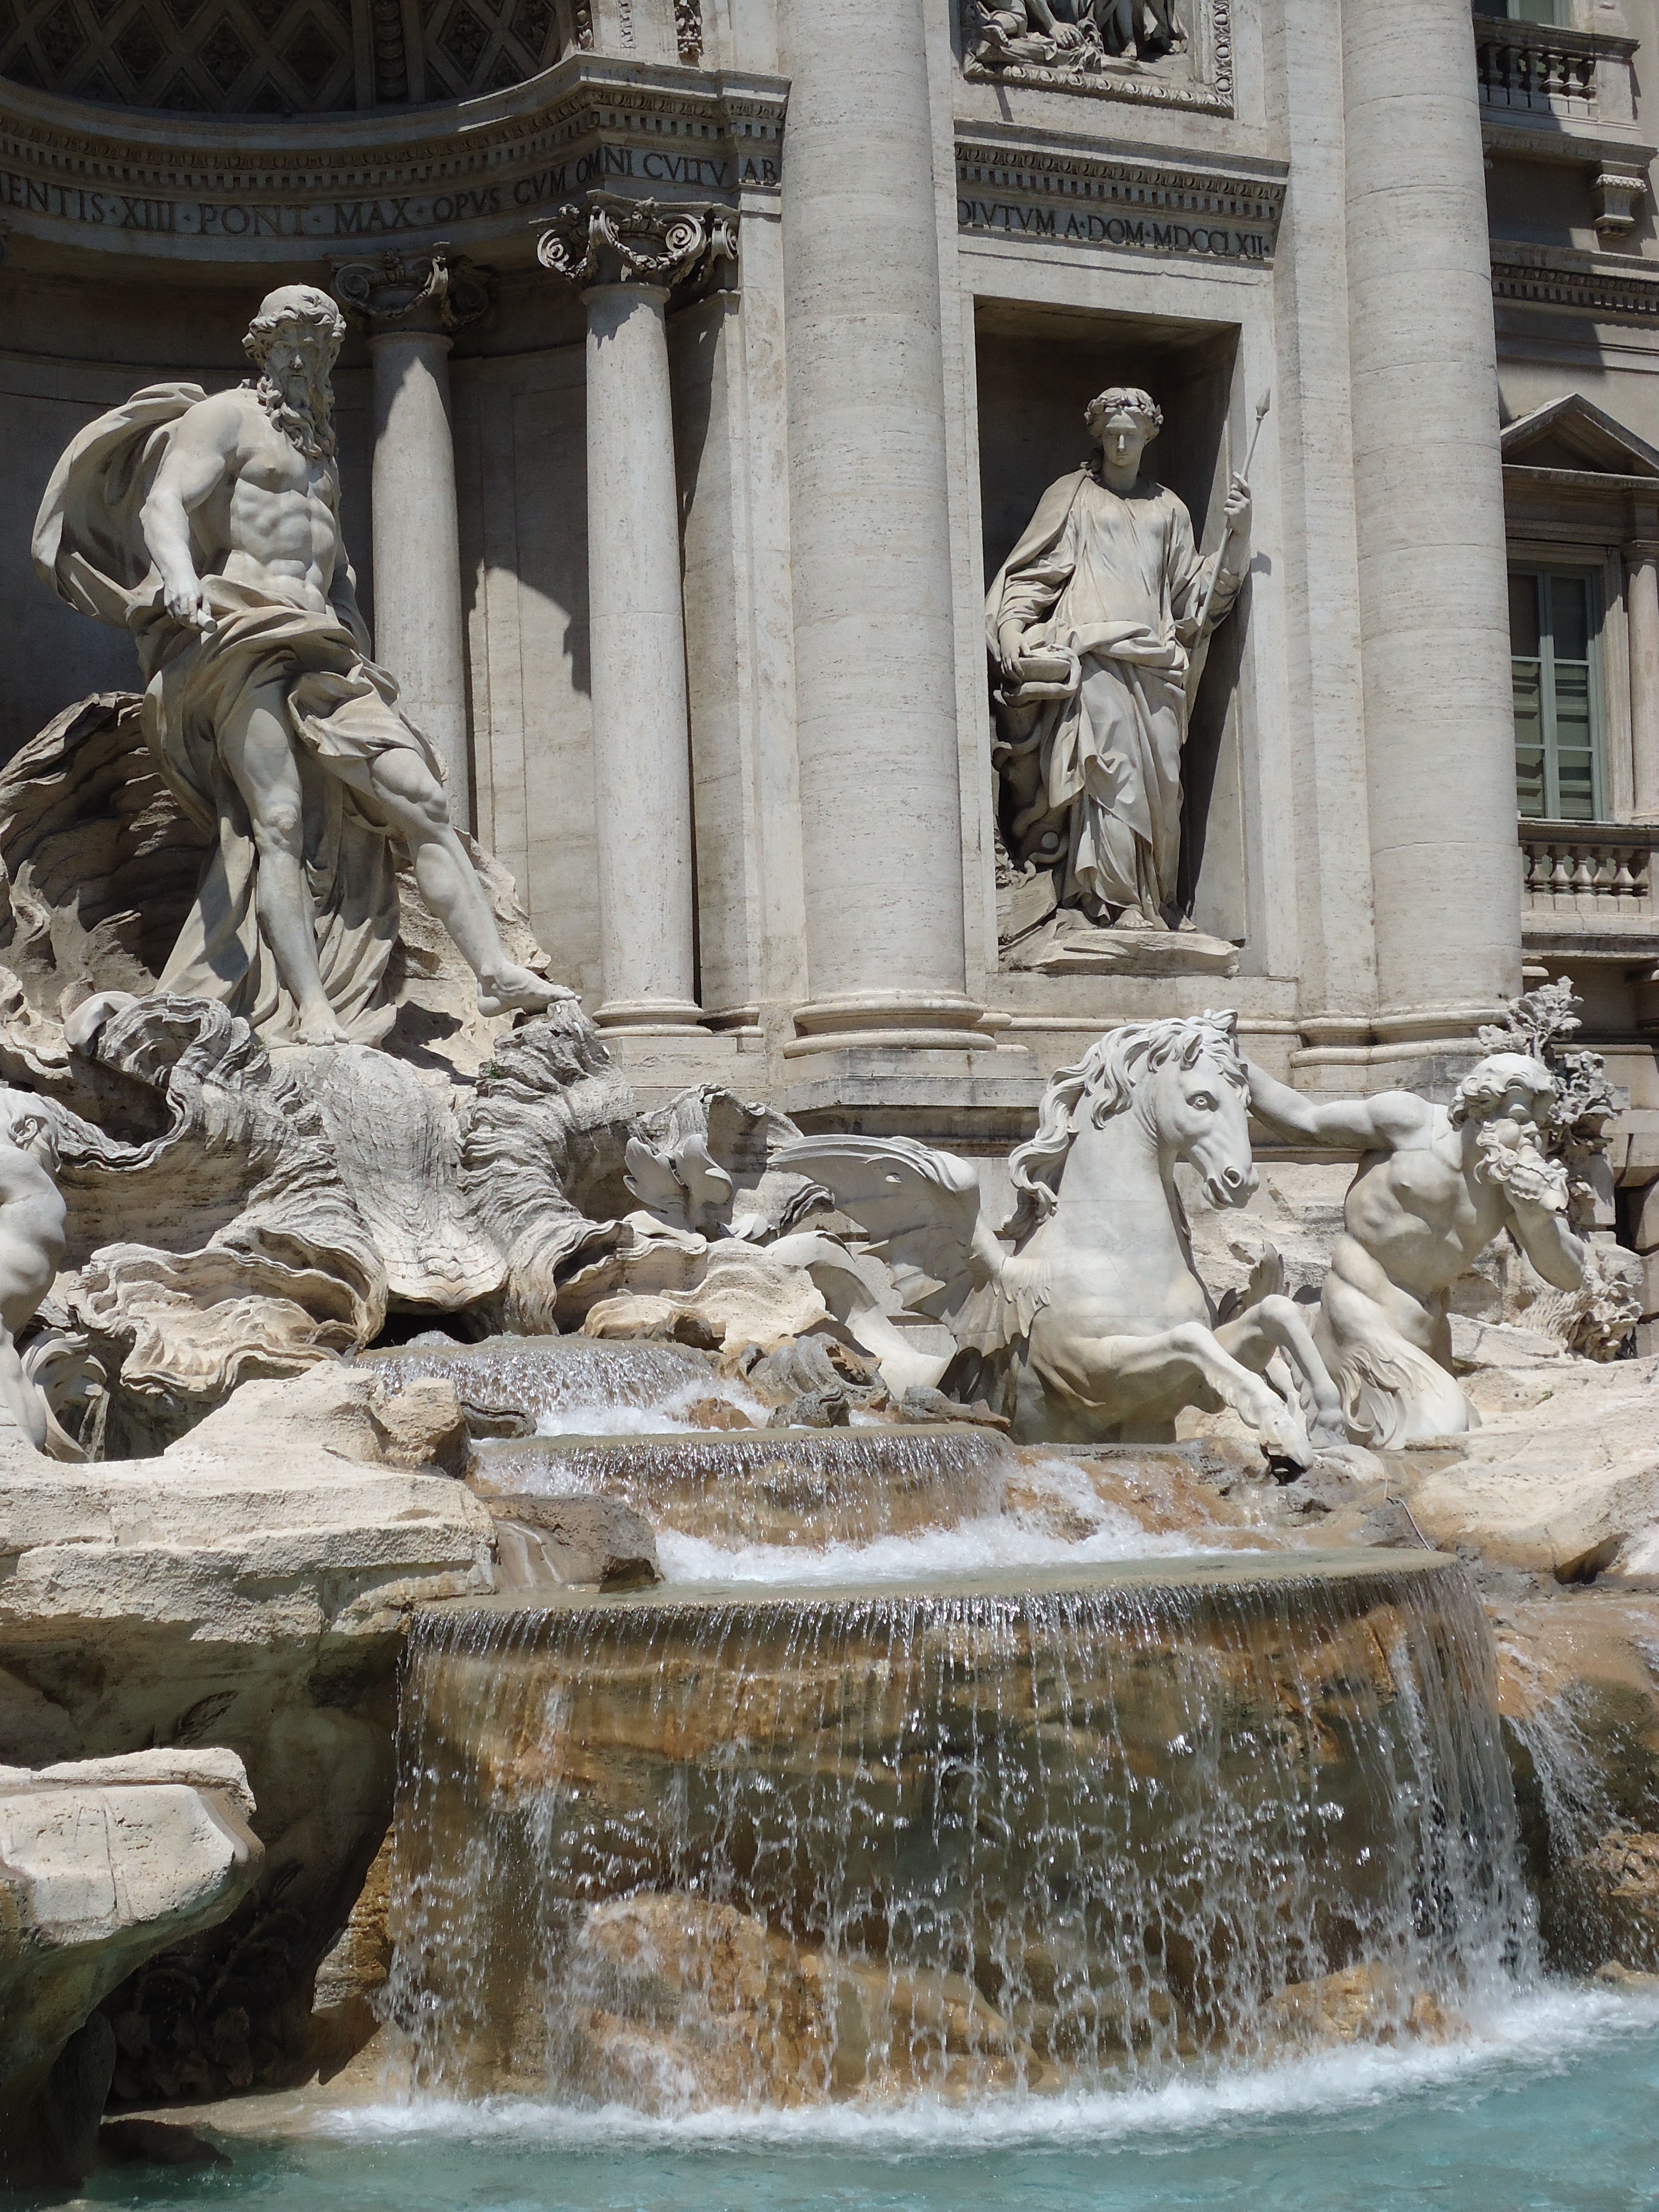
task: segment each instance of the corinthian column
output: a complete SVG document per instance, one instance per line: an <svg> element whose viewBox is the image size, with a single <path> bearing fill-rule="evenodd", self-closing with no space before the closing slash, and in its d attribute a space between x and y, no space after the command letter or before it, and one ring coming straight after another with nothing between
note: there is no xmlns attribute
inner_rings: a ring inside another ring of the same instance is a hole
<svg viewBox="0 0 1659 2212"><path fill-rule="evenodd" d="M377 259L336 265L335 295L367 325L373 370L374 436L372 500L376 659L397 678L407 715L432 741L446 771L451 815L459 828L471 826L463 615L448 365L453 332L483 314L488 304L488 276L440 246L406 258L391 251Z"/></svg>
<svg viewBox="0 0 1659 2212"><path fill-rule="evenodd" d="M1483 157L1468 0L1342 0L1346 243L1361 651L1379 1008L1375 1025L1381 1040L1409 1046L1466 1042L1476 1021L1520 986L1520 891L1498 391Z"/></svg>
<svg viewBox="0 0 1659 2212"><path fill-rule="evenodd" d="M961 783L958 766L933 125L921 0L842 0L828 9L810 0L780 0L781 65L792 79L782 195L795 676L810 1004L799 1011L792 1054L848 1045L988 1045L965 990Z"/></svg>
<svg viewBox="0 0 1659 2212"><path fill-rule="evenodd" d="M579 286L587 316L586 394L589 635L601 951L605 1000L593 1017L600 1025L635 1030L696 1024L690 779L681 562L665 309L673 285L735 251L735 217L713 208L667 208L596 192L563 211L538 244L542 264Z"/></svg>

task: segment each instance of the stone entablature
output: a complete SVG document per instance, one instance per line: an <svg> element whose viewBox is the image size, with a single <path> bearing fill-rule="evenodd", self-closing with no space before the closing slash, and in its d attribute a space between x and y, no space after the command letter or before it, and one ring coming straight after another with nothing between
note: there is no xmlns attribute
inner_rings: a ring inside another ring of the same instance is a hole
<svg viewBox="0 0 1659 2212"><path fill-rule="evenodd" d="M228 137L223 122L102 112L9 84L0 85L0 216L23 235L171 259L291 262L297 241L415 243L453 237L529 239L528 222L551 214L578 191L601 184L660 195L776 195L787 85L775 77L635 64L580 53L524 88L415 116L383 111L269 128L270 148Z"/></svg>
<svg viewBox="0 0 1659 2212"><path fill-rule="evenodd" d="M1492 289L1497 302L1565 310L1604 320L1648 322L1659 318L1659 263L1642 263L1631 257L1595 254L1573 248L1552 247L1499 239L1492 246Z"/></svg>
<svg viewBox="0 0 1659 2212"><path fill-rule="evenodd" d="M1036 142L1030 131L1005 133L990 125L959 127L957 143L957 216L960 231L1027 237L1039 243L1060 241L1265 264L1273 256L1285 190L1286 165L1262 161L1235 167L1091 155L1065 142Z"/></svg>

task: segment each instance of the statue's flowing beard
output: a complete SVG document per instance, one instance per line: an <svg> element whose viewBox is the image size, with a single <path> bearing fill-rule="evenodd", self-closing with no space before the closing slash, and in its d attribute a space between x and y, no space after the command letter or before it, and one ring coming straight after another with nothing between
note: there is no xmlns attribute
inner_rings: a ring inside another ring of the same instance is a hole
<svg viewBox="0 0 1659 2212"><path fill-rule="evenodd" d="M273 423L307 460L331 458L337 451L331 418L332 393L325 375L320 381L308 381L306 404L299 408L292 404L281 387L263 371L252 388Z"/></svg>
<svg viewBox="0 0 1659 2212"><path fill-rule="evenodd" d="M1547 1156L1533 1133L1518 1129L1513 1122L1492 1121L1480 1124L1475 1131L1477 1177L1503 1190L1512 1200L1551 1212L1565 1213L1567 1208L1568 1177L1565 1164Z"/></svg>

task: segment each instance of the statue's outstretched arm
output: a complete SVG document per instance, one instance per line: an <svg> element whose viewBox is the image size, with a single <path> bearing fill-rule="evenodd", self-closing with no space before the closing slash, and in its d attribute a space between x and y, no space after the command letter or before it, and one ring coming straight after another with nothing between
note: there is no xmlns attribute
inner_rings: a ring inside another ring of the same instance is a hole
<svg viewBox="0 0 1659 2212"><path fill-rule="evenodd" d="M1428 1103L1407 1091L1391 1091L1363 1097L1316 1101L1276 1080L1254 1064L1247 1062L1251 1109L1256 1117L1276 1133L1287 1139L1384 1151L1421 1138L1431 1110Z"/></svg>

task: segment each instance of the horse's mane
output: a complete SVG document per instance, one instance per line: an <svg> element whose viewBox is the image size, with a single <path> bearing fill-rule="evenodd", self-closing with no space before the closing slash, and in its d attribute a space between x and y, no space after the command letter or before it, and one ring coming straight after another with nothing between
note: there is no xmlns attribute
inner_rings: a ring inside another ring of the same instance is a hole
<svg viewBox="0 0 1659 2212"><path fill-rule="evenodd" d="M1076 1133L1075 1109L1085 1101L1097 1128L1128 1106L1139 1083L1174 1060L1189 1069L1206 1051L1217 1056L1227 1078L1243 1088L1249 1079L1237 1047L1235 1012L1225 1011L1122 1025L1103 1035L1078 1065L1056 1072L1044 1090L1036 1134L1012 1152L1008 1164L1016 1197L1014 1210L1000 1233L1020 1241L1049 1216L1057 1201L1058 1186Z"/></svg>

